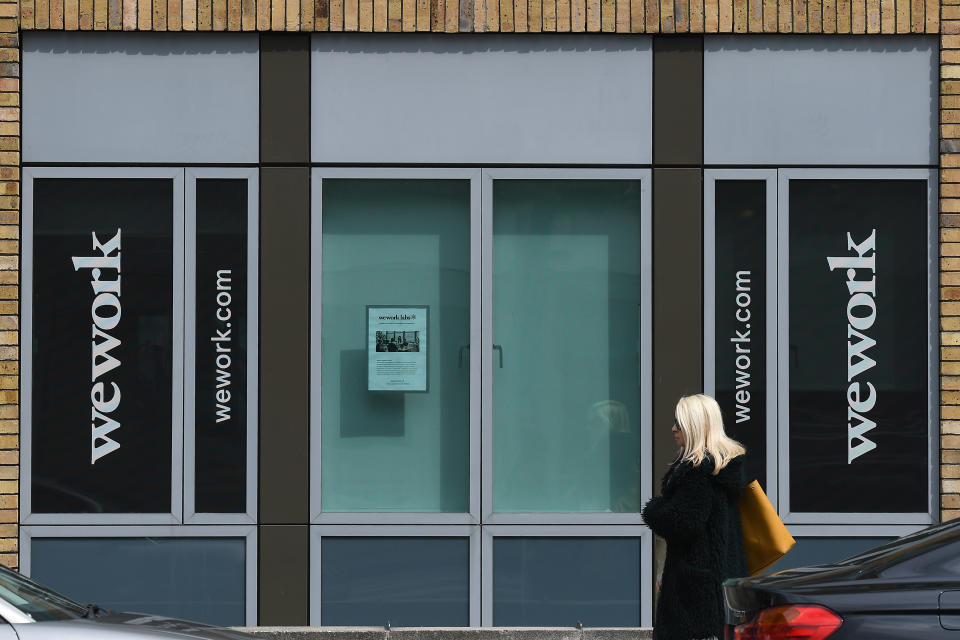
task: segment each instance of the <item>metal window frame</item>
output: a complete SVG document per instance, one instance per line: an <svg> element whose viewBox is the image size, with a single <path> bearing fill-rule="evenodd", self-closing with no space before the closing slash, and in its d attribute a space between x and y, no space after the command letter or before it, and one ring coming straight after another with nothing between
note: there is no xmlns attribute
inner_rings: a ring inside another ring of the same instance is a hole
<svg viewBox="0 0 960 640"><path fill-rule="evenodd" d="M253 525L199 525L177 526L143 525L60 525L48 526L26 525L20 528L19 540L20 548L20 572L29 577L31 573L32 557L32 538L234 538L245 538L245 616L247 625L255 625L257 620L257 604L258 600L257 587L257 527Z"/></svg>
<svg viewBox="0 0 960 640"><path fill-rule="evenodd" d="M479 310L482 298L480 286L480 170L471 168L348 168L316 167L311 169L311 196L310 405L310 497L311 523L326 525L360 525L367 524L390 525L475 525L480 521L480 362L470 358L469 443L469 513L417 512L324 512L322 506L322 399L321 388L322 366L322 276L323 218L322 203L323 181L327 179L428 180L464 180L470 183L470 233L471 237L470 274L470 341L475 344L480 344Z"/></svg>
<svg viewBox="0 0 960 640"><path fill-rule="evenodd" d="M790 508L789 473L789 370L787 361L781 360L778 365L779 466L780 512L784 522L791 525L929 525L939 520L937 480L939 473L939 376L937 315L939 292L937 287L938 225L937 173L935 169L786 168L778 170L778 197L777 216L779 232L777 254L778 316L784 320L779 323L777 338L778 351L786 354L789 344L789 185L793 179L867 180L926 180L928 188L927 229L928 246L927 257L927 307L928 329L927 343L928 443L928 513L836 513L792 512Z"/></svg>
<svg viewBox="0 0 960 640"><path fill-rule="evenodd" d="M640 558L651 563L649 567L637 567L637 573L640 589L640 627L650 627L653 623L653 583L650 572L654 564L653 541L653 533L644 525L606 525L602 524L582 525L487 525L482 528L482 558L481 623L483 627L493 627L493 539L500 537L561 537L594 538L629 537L640 539Z"/></svg>
<svg viewBox="0 0 960 640"><path fill-rule="evenodd" d="M184 314L185 333L184 366L184 451L184 524L240 524L257 522L257 482L259 371L258 365L259 343L259 174L256 168L186 168L185 232L185 278L188 285L185 295ZM246 511L239 513L219 513L195 512L196 487L195 482L196 440L195 408L196 326L196 263L197 259L196 208L196 180L201 179L242 179L247 181L247 352L246 375L247 412L245 465L246 469Z"/></svg>
<svg viewBox="0 0 960 640"><path fill-rule="evenodd" d="M482 239L482 288L487 297L482 308L481 354L483 375L482 404L482 521L485 525L518 524L543 525L642 524L641 513L561 513L555 512L511 513L495 512L493 501L493 299L493 186L497 180L639 180L641 184L641 222L640 267L641 281L639 322L640 362L640 443L652 443L652 358L643 356L652 353L652 218L651 194L652 174L651 169L619 169L497 168L482 170ZM653 495L651 473L641 473L641 505ZM644 446L641 453L642 469L652 469L652 447Z"/></svg>
<svg viewBox="0 0 960 640"><path fill-rule="evenodd" d="M716 395L716 217L716 198L715 183L719 181L764 181L766 185L765 237L766 299L766 357L765 361L766 375L766 448L765 457L767 468L766 493L773 506L777 509L779 484L777 470L778 435L777 426L777 382L778 360L777 304L777 169L709 169L704 171L704 219L703 223L704 271L703 285L704 289L704 355L704 392L712 397Z"/></svg>
<svg viewBox="0 0 960 640"><path fill-rule="evenodd" d="M322 596L322 538L327 537L456 537L469 539L468 565L468 575L469 627L481 626L481 604L477 594L482 593L481 578L481 527L474 525L400 525L367 524L363 525L310 525L310 576L309 580L310 604L310 625L321 626Z"/></svg>
<svg viewBox="0 0 960 640"><path fill-rule="evenodd" d="M179 167L27 167L22 170L23 208L21 247L22 294L21 299L21 345L28 345L21 352L20 386L21 390L21 443L20 522L24 525L63 524L174 524L182 522L183 506L183 372L184 337L183 314L185 284L184 277L184 169ZM173 180L173 263L172 350L171 491L171 511L167 513L32 513L32 492L32 327L33 247L34 213L33 208L34 180L39 178L139 179L148 178Z"/></svg>

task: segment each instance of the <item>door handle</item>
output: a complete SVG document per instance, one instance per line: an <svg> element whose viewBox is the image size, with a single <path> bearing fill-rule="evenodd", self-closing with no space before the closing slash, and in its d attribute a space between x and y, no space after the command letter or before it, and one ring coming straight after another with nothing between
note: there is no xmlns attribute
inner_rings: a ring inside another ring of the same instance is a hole
<svg viewBox="0 0 960 640"><path fill-rule="evenodd" d="M493 344L493 350L499 352L499 368L503 368L503 349L501 345Z"/></svg>

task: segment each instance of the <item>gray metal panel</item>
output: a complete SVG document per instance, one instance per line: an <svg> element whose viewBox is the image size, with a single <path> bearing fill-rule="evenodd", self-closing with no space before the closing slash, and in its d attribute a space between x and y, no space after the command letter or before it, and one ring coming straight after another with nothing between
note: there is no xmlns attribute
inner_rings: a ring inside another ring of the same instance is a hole
<svg viewBox="0 0 960 640"><path fill-rule="evenodd" d="M619 163L648 164L651 158L652 64L650 38L637 36L491 35L446 38L440 35L382 34L323 34L312 37L312 158L313 162L444 163Z"/></svg>
<svg viewBox="0 0 960 640"><path fill-rule="evenodd" d="M705 39L704 72L705 104L704 133L705 163L710 164L796 164L923 165L936 164L937 39L924 37L770 36L710 36Z"/></svg>
<svg viewBox="0 0 960 640"><path fill-rule="evenodd" d="M258 43L256 34L151 34L63 33L24 33L23 69L23 157L26 162L195 163L250 163L258 161Z"/></svg>

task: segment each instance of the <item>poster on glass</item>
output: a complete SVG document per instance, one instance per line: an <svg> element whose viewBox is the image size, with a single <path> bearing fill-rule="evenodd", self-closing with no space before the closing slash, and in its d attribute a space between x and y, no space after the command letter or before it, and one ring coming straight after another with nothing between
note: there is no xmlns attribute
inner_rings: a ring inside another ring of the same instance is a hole
<svg viewBox="0 0 960 640"><path fill-rule="evenodd" d="M427 334L429 308L422 306L367 306L368 391L393 391L424 392L428 391Z"/></svg>

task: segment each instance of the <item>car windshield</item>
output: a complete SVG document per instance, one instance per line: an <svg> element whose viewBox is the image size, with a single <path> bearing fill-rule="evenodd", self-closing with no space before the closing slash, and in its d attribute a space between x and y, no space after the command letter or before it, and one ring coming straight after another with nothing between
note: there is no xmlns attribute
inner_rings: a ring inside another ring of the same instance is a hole
<svg viewBox="0 0 960 640"><path fill-rule="evenodd" d="M13 571L0 567L0 599L39 622L83 617L87 608L32 581Z"/></svg>
<svg viewBox="0 0 960 640"><path fill-rule="evenodd" d="M954 541L960 536L960 521L951 521L927 528L874 548L836 563L840 566L862 565L878 563L888 566L934 550Z"/></svg>

